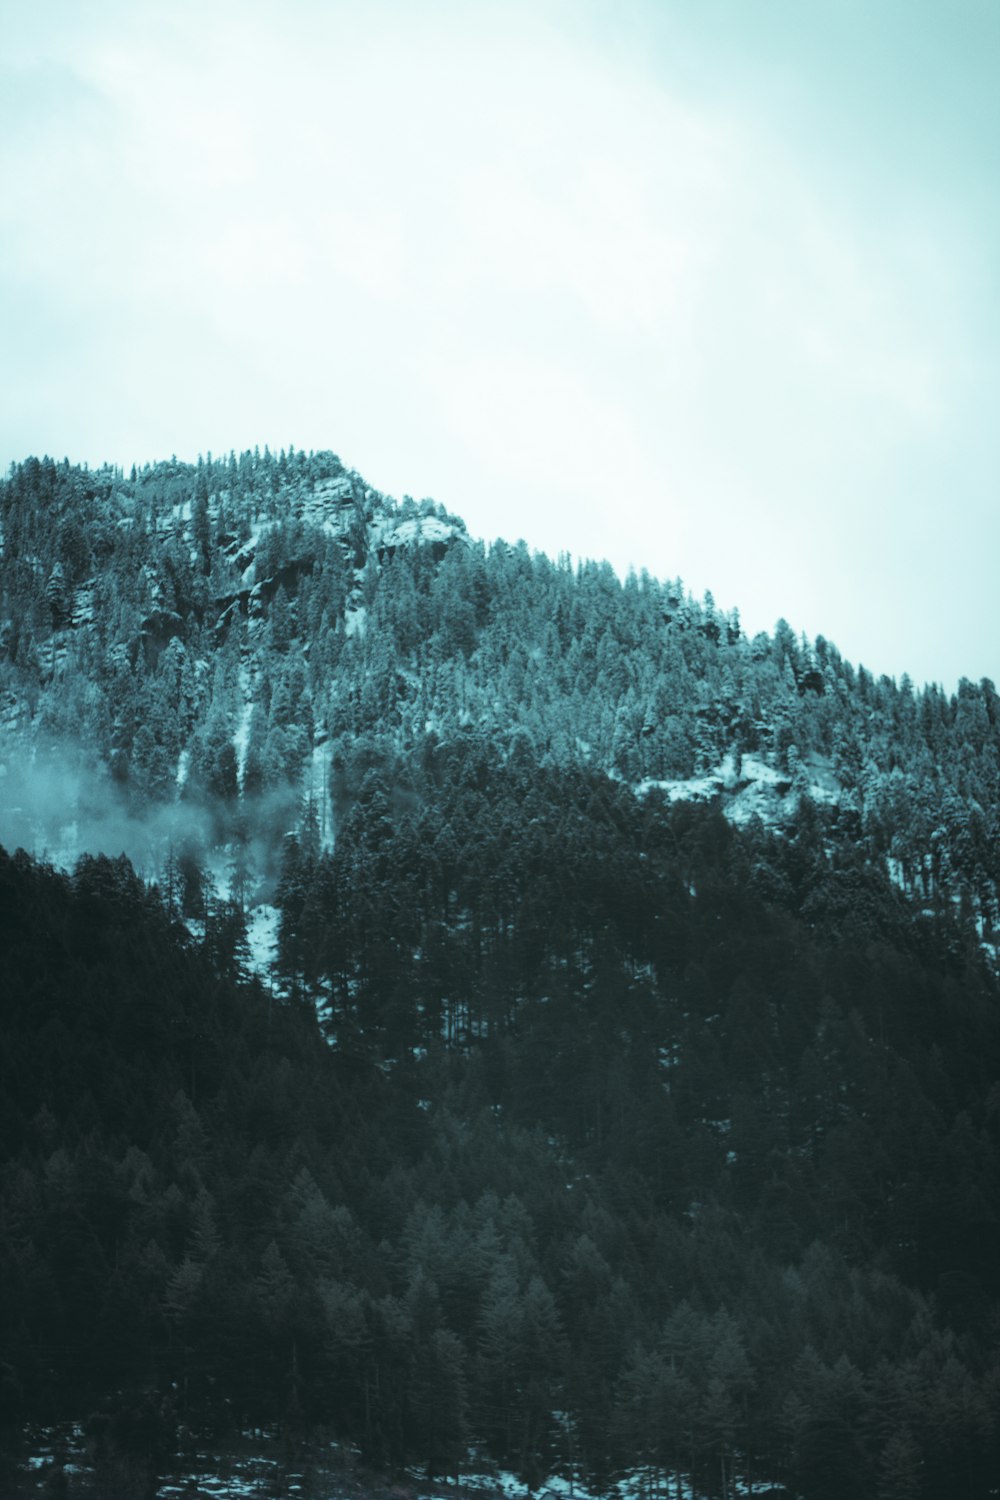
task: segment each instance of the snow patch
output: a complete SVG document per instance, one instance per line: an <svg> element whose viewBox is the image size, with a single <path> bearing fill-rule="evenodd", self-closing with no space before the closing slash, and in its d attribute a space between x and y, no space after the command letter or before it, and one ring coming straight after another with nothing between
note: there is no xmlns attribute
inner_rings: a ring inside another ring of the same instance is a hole
<svg viewBox="0 0 1000 1500"><path fill-rule="evenodd" d="M249 739L250 722L253 708L247 665L241 664L239 671L239 686L242 699L242 705L233 740L237 758L238 779L241 787L244 779Z"/></svg>
<svg viewBox="0 0 1000 1500"><path fill-rule="evenodd" d="M741 779L747 782L774 787L783 781L787 782L788 778L760 759L750 756L744 756L741 761L740 771Z"/></svg>
<svg viewBox="0 0 1000 1500"><path fill-rule="evenodd" d="M311 801L316 813L321 851L328 852L334 847L334 819L332 801L330 793L331 745L324 741L314 745L307 775L306 797Z"/></svg>
<svg viewBox="0 0 1000 1500"><path fill-rule="evenodd" d="M389 514L384 525L379 529L381 533L380 541L383 546L396 546L419 543L447 542L456 536L456 527L435 516L417 516L397 521Z"/></svg>
<svg viewBox="0 0 1000 1500"><path fill-rule="evenodd" d="M250 970L267 983L271 982L277 950L277 942L280 914L277 908L263 902L252 907L247 913L246 923Z"/></svg>
<svg viewBox="0 0 1000 1500"><path fill-rule="evenodd" d="M636 785L635 789L637 796L644 797L654 790L662 792L671 803L679 801L709 802L719 795L723 784L718 772L698 777L673 780L662 780L647 778Z"/></svg>
<svg viewBox="0 0 1000 1500"><path fill-rule="evenodd" d="M464 1473L457 1479L438 1479L433 1493L421 1487L418 1500L433 1500L433 1496L454 1488L465 1492L481 1493L492 1497L501 1496L508 1500L565 1500L596 1500L602 1496L617 1496L619 1500L647 1500L648 1496L664 1493L692 1500L696 1493L688 1477L671 1472L668 1480L663 1471L641 1466L627 1471L616 1479L609 1490L590 1490L576 1474L552 1474L533 1489L506 1469L493 1473ZM774 1480L759 1480L749 1483L744 1479L735 1476L731 1482L733 1492L742 1496L773 1492Z"/></svg>
<svg viewBox="0 0 1000 1500"><path fill-rule="evenodd" d="M636 795L644 797L654 790L659 791L671 803L682 801L705 804L720 800L724 816L735 825L742 826L756 818L772 826L786 825L796 814L803 793L819 804L838 805L842 794L842 788L827 757L814 754L804 757L796 785L790 772L780 770L757 756L747 754L738 761L735 751L730 751L716 768L694 777L662 780L648 777L635 786Z"/></svg>

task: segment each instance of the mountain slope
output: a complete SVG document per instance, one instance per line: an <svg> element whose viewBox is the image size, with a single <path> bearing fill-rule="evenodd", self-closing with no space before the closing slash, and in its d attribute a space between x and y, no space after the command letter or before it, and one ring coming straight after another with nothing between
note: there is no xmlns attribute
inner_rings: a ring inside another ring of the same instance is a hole
<svg viewBox="0 0 1000 1500"><path fill-rule="evenodd" d="M327 837L354 789L367 738L413 754L427 741L473 727L503 758L522 753L541 765L592 767L644 790L661 782L666 796L719 799L736 819L791 823L802 795L814 802L828 838L859 844L926 911L955 901L989 944L997 922L1000 701L991 683L962 683L954 697L856 671L826 640L799 641L782 621L772 637L744 638L737 620L645 576L620 582L606 565L568 566L499 542L487 549L430 502L394 504L369 489L331 454L268 454L221 461L157 464L131 476L31 460L16 468L0 490L0 700L6 734L28 742L39 780L6 800L53 803L56 820L136 820L162 848L168 828L213 844L239 838L241 820L267 839L253 854L269 868L304 794L313 797ZM59 828L17 824L8 816L6 841L59 849ZM330 761L342 767L339 808L327 804ZM45 749L55 746L54 789L48 796ZM142 854L136 837L118 846Z"/></svg>
<svg viewBox="0 0 1000 1500"><path fill-rule="evenodd" d="M5 1054L1 1072L5 1409L22 1421L79 1418L109 1399L119 1412L159 1412L147 1464L176 1466L174 1422L225 1434L250 1421L335 1434L382 1471L416 1463L437 1474L491 1461L536 1487L553 1472L600 1490L620 1473L710 1496L759 1475L806 1497L986 1495L997 1460L1000 1002L995 962L999 706L991 684L919 693L851 668L827 642L799 642L785 626L754 640L677 585L553 562L500 542L487 549L429 502L394 506L327 455L265 455L132 474L29 462L2 487L5 817L17 840L70 859L75 847L129 848L154 890L125 861L86 857L68 878L21 855L0 857ZM244 909L266 898L279 914L275 990L247 977Z"/></svg>

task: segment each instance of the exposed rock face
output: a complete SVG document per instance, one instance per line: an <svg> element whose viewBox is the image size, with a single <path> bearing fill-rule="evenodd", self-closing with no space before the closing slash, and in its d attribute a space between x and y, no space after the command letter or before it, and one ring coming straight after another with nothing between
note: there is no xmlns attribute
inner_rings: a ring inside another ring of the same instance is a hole
<svg viewBox="0 0 1000 1500"><path fill-rule="evenodd" d="M140 629L142 634L160 645L164 645L175 636L184 636L184 620L176 612L164 609L155 609L141 622Z"/></svg>

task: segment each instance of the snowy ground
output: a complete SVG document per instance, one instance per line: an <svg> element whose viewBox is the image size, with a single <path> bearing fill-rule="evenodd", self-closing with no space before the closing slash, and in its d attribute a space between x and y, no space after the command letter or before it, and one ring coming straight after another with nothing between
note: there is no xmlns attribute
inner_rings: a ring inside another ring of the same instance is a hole
<svg viewBox="0 0 1000 1500"><path fill-rule="evenodd" d="M161 1479L155 1492L156 1500L178 1500L195 1495L226 1500L259 1500L278 1494L308 1500L445 1500L567 1500L650 1500L651 1496L670 1496L670 1500L695 1500L696 1493L685 1476L665 1476L642 1467L625 1472L604 1489L591 1489L575 1475L553 1474L532 1489L509 1471L475 1467L460 1476L429 1481L421 1470L411 1469L397 1480L371 1475L359 1467L355 1454L336 1443L310 1443L291 1459L277 1433L247 1433L230 1452L192 1452L178 1461L175 1473ZM86 1439L79 1424L37 1430L29 1436L26 1452L18 1465L17 1498L51 1493L55 1476L60 1468L85 1495L93 1474ZM773 1481L757 1481L751 1486L738 1479L733 1484L733 1493L744 1497L773 1491Z"/></svg>

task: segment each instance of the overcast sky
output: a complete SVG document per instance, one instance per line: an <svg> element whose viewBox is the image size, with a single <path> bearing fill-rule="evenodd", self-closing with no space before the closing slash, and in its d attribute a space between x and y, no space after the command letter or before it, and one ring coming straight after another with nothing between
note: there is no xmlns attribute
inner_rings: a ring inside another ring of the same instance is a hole
<svg viewBox="0 0 1000 1500"><path fill-rule="evenodd" d="M748 630L771 629L779 616L878 672L944 682L1000 676L997 572L1000 550L1000 4L986 0L688 0L465 3L181 0L0 0L0 465L33 453L120 464L263 445L332 449L380 490L441 500L478 534L648 569L739 608Z"/></svg>

